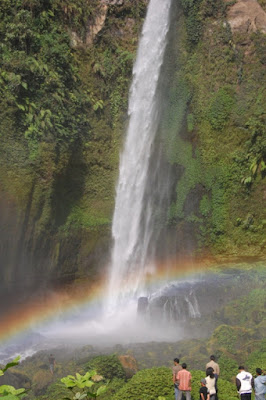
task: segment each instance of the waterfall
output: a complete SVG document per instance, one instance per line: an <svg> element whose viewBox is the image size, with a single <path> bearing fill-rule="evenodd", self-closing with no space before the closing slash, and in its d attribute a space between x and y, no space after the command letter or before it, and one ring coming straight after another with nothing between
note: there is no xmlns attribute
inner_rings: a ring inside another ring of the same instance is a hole
<svg viewBox="0 0 266 400"><path fill-rule="evenodd" d="M154 191L164 190L159 185L156 175L160 168L160 161L152 164L152 158L154 143L160 120L160 107L158 95L158 89L160 74L167 42L167 34L169 29L171 0L150 0L146 17L143 28L136 59L133 70L133 79L130 91L128 112L129 122L123 151L120 157L119 177L116 192L116 198L112 229L112 234L114 242L112 252L109 281L108 300L109 306L117 304L119 296L129 292L133 295L139 295L142 289L143 281L146 274L154 270L152 257L151 242L153 238L154 226ZM155 183L151 189L151 182Z"/></svg>
<svg viewBox="0 0 266 400"><path fill-rule="evenodd" d="M186 301L188 305L189 315L190 318L200 318L201 316L197 299L194 293L192 292L191 291L190 296L185 296L185 301Z"/></svg>

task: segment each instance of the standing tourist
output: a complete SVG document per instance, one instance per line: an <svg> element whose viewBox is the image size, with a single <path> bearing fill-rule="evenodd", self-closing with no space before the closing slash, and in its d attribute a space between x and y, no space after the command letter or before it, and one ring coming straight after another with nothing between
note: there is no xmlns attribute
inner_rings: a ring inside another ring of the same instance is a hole
<svg viewBox="0 0 266 400"><path fill-rule="evenodd" d="M216 400L218 400L218 388L217 386L218 378L220 374L220 369L219 364L215 361L216 359L214 355L212 355L210 356L210 360L206 365L206 370L210 367L214 368L213 369L214 375L216 380L215 382L216 396Z"/></svg>
<svg viewBox="0 0 266 400"><path fill-rule="evenodd" d="M216 398L216 380L213 369L212 367L208 367L206 371L206 379L205 377L206 382L206 386L209 392L210 396L210 400L215 400Z"/></svg>
<svg viewBox="0 0 266 400"><path fill-rule="evenodd" d="M219 365L216 361L215 363L215 356L213 355L210 356L210 360L206 365L206 370L210 367L214 368L213 369L214 375L218 377L220 373L220 370Z"/></svg>
<svg viewBox="0 0 266 400"><path fill-rule="evenodd" d="M178 397L177 400L181 400L182 398L182 394L184 393L186 400L191 400L191 373L186 369L188 364L184 363L182 365L182 370L179 371L177 375L177 379L179 387Z"/></svg>
<svg viewBox="0 0 266 400"><path fill-rule="evenodd" d="M175 400L178 400L178 393L179 391L177 377L178 372L182 370L182 368L179 363L179 359L177 358L175 358L174 361L174 366L172 367L173 375L173 379L175 395Z"/></svg>
<svg viewBox="0 0 266 400"><path fill-rule="evenodd" d="M243 400L251 400L252 386L254 385L254 381L252 376L249 372L245 371L244 366L239 366L239 372L237 376L236 377L236 384L238 392L240 395L240 399Z"/></svg>
<svg viewBox="0 0 266 400"><path fill-rule="evenodd" d="M257 377L254 380L255 399L258 400L265 400L266 388L266 376L264 375L262 375L262 370L259 368L256 369L256 373Z"/></svg>
<svg viewBox="0 0 266 400"><path fill-rule="evenodd" d="M54 374L55 363L55 359L53 355L54 354L50 354L48 361L49 361L49 368L52 375Z"/></svg>
<svg viewBox="0 0 266 400"><path fill-rule="evenodd" d="M206 379L201 379L201 387L199 391L200 396L200 400L209 400L210 398L210 396L208 390L206 386Z"/></svg>

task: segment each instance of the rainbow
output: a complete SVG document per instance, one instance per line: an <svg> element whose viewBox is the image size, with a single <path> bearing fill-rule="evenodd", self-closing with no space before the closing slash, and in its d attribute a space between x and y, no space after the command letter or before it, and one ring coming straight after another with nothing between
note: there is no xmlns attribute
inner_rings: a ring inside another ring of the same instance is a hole
<svg viewBox="0 0 266 400"><path fill-rule="evenodd" d="M41 323L47 323L55 318L59 315L70 313L74 308L79 307L91 306L96 302L104 299L106 284L106 279L93 284L86 281L66 286L56 291L50 292L41 298L35 297L28 301L27 303L21 304L8 311L1 317L0 326L0 342L4 342L15 336L24 333L28 330ZM157 263L157 272L146 276L146 285L158 284L177 279L181 279L201 273L206 272L206 270L215 272L221 268L221 265L213 260L204 258L204 260L196 260L186 259L178 260L169 260L166 262L161 262ZM235 268L237 263L233 263Z"/></svg>

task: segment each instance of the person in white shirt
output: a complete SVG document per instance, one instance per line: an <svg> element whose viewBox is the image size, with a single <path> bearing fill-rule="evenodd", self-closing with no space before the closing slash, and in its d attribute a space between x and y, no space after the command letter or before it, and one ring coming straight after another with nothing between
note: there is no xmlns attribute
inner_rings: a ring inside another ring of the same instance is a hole
<svg viewBox="0 0 266 400"><path fill-rule="evenodd" d="M215 400L216 396L216 390L215 383L216 385L216 380L213 369L214 368L210 367L208 369L207 367L205 380L206 382L206 386L210 395L210 400Z"/></svg>
<svg viewBox="0 0 266 400"><path fill-rule="evenodd" d="M208 368L212 368L215 378L215 390L216 388L215 400L218 400L218 387L217 385L218 379L220 372L220 368L218 363L216 362L215 361L215 356L213 355L210 356L210 360L206 365L206 371Z"/></svg>
<svg viewBox="0 0 266 400"><path fill-rule="evenodd" d="M254 386L254 381L252 376L249 372L245 371L244 366L239 366L239 372L237 376L236 377L236 384L238 392L240 395L241 400L251 400L252 387Z"/></svg>

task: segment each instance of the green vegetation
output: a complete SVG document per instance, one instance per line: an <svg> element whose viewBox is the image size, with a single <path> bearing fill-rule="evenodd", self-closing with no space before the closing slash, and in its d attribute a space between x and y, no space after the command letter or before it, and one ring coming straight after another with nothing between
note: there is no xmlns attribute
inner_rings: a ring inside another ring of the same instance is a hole
<svg viewBox="0 0 266 400"><path fill-rule="evenodd" d="M113 398L113 400L132 400L141 398L143 400L156 400L160 396L164 396L166 397L172 395L173 391L172 377L171 372L168 368L164 367L158 368L151 368L153 369L139 371L137 374L132 377L130 381L123 386L116 394Z"/></svg>
<svg viewBox="0 0 266 400"><path fill-rule="evenodd" d="M98 387L96 391L92 391L95 384L94 380L99 381L103 379L103 377L96 375L96 371L92 370L93 371L89 371L83 376L77 373L75 378L73 375L69 375L61 379L61 381L71 392L71 397L65 397L66 400L77 400L97 398L106 391L106 385L102 385Z"/></svg>
<svg viewBox="0 0 266 400"><path fill-rule="evenodd" d="M1 11L0 37L2 42L1 63L1 108L8 104L13 110L13 117L30 143L30 148L39 141L57 142L74 141L79 135L87 133L88 127L87 109L89 104L95 105L90 94L84 93L71 52L69 37L57 21L58 6L46 5L39 1L26 3L22 1L11 2L6 2Z"/></svg>
<svg viewBox="0 0 266 400"><path fill-rule="evenodd" d="M87 38L92 36L91 26L103 8L98 0L38 1L8 0L0 4L0 16L1 63L0 72L0 141L0 176L1 180L0 199L8 200L15 211L6 237L12 236L11 230L23 231L23 241L30 241L32 254L49 250L50 272L64 270L64 275L68 274L69 268L76 271L77 275L83 274L81 266L98 246L105 246L108 239L113 208L115 185L121 138L127 106L128 90L138 37L146 8L145 2L141 0L133 3L125 1L123 6L110 6L101 31L93 43ZM5 267L10 271L15 268L11 263ZM40 250L44 241L46 250ZM27 265L34 272L36 267ZM77 246L77 234L80 240Z"/></svg>
<svg viewBox="0 0 266 400"><path fill-rule="evenodd" d="M208 249L215 255L260 255L263 243L264 218L261 209L263 198L263 183L265 179L266 146L265 121L265 92L261 88L258 78L264 80L263 63L265 35L260 32L243 36L232 33L230 26L226 20L227 11L235 2L199 0L181 0L184 13L183 27L181 19L178 31L179 40L175 42L178 48L175 72L170 84L168 106L164 115L163 129L166 151L169 162L177 167L180 172L177 177L176 192L169 210L169 223L182 231L184 222L189 223L191 231L196 233L198 244L198 250ZM248 51L243 54L242 42L247 43Z"/></svg>
<svg viewBox="0 0 266 400"><path fill-rule="evenodd" d="M98 371L97 372L97 373L105 377L105 379L112 379L116 378L125 380L126 376L125 372L117 356L118 355L112 354L114 355L105 356L101 356L95 357L90 361L88 363L86 367L87 369L91 369L92 368Z"/></svg>
<svg viewBox="0 0 266 400"><path fill-rule="evenodd" d="M21 399L26 396L26 392L25 388L21 388L17 389L11 385L7 385L3 384L5 385L0 385L0 398L7 400L17 400ZM3 376L6 371L10 368L15 366L19 364L20 356L18 356L12 361L7 364L1 369L0 370L0 376Z"/></svg>
<svg viewBox="0 0 266 400"><path fill-rule="evenodd" d="M255 289L250 291L248 295L240 298L229 304L225 307L224 316L227 322L233 325L245 324L246 327L252 327L265 319L266 291L265 289Z"/></svg>

